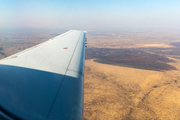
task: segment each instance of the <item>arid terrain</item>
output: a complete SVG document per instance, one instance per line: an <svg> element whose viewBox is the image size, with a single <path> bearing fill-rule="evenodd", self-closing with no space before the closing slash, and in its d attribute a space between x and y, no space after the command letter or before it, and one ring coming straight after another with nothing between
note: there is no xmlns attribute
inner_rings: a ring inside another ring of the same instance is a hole
<svg viewBox="0 0 180 120"><path fill-rule="evenodd" d="M151 119L156 120L180 120L180 52L180 31L144 30L123 30L121 31L89 31L87 35L88 43L86 50L86 52L84 82L84 120L147 120ZM8 56L23 50L47 40L58 35L63 32L55 31L47 32L11 32L8 31L4 32L0 32L0 57L1 59Z"/></svg>
<svg viewBox="0 0 180 120"><path fill-rule="evenodd" d="M180 119L180 70L180 34L176 31L172 32L164 31L120 31L122 32L106 33L98 33L94 32L87 35L88 41L88 47L86 50L85 71L84 88L84 120L121 120L147 120L151 119L156 120L176 120Z"/></svg>

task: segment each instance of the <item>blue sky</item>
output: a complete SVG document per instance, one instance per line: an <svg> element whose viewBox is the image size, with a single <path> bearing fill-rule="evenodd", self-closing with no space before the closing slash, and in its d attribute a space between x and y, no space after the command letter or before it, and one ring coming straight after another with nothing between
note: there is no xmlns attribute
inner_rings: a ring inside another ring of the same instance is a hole
<svg viewBox="0 0 180 120"><path fill-rule="evenodd" d="M180 28L180 13L179 15L180 7L180 1L176 0L0 0L0 28L18 28L25 27L29 28L62 29L79 29L83 30L106 29L110 29L133 28L167 28L165 29L174 28Z"/></svg>

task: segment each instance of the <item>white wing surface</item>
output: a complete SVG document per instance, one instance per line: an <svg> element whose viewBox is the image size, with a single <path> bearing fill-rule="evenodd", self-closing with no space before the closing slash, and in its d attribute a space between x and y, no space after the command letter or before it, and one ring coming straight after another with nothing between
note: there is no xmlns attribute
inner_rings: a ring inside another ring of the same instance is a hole
<svg viewBox="0 0 180 120"><path fill-rule="evenodd" d="M83 87L84 65L85 41L85 33L82 31L72 30L65 33L47 41L43 43L11 56L4 59L0 61L0 118L7 119L14 119L37 120L69 120L74 119L81 120L83 116Z"/></svg>

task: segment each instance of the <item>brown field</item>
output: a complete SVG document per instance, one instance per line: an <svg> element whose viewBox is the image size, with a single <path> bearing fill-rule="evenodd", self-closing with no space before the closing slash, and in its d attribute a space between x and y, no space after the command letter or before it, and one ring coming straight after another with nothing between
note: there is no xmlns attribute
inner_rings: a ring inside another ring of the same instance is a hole
<svg viewBox="0 0 180 120"><path fill-rule="evenodd" d="M98 119L102 120L121 119L133 120L138 119L142 120L147 119L163 119L161 120L170 119L180 119L179 110L180 112L180 73L178 70L166 71L162 72L147 70L116 66L97 63L91 59L86 61L85 73L84 94L84 119L91 120ZM180 61L176 61L179 62L171 64L175 66L180 65Z"/></svg>
<svg viewBox="0 0 180 120"><path fill-rule="evenodd" d="M179 47L180 37L178 32L156 31L148 31L144 32L121 32L113 34L111 33L100 34L94 33L88 35L88 49L86 49L85 71L84 88L84 120L132 120L151 120L149 119L158 120L176 120L180 119L180 70L180 58Z"/></svg>
<svg viewBox="0 0 180 120"><path fill-rule="evenodd" d="M87 34L88 42L88 47L86 50L85 71L84 80L84 120L146 120L152 119L155 120L176 120L180 119L180 53L180 35L178 31L168 31L148 30L134 31L130 30L128 31L109 32L91 31ZM63 32L58 33L57 31L50 32L36 33L37 32L29 33L30 32L16 33L8 32L4 33L0 33L0 59L8 56L40 43L58 35Z"/></svg>
<svg viewBox="0 0 180 120"><path fill-rule="evenodd" d="M175 31L151 30L128 30L126 31L124 30L116 32L118 31L113 32L109 31L102 32L96 31L91 32L93 31L88 32L87 36L88 40L88 47L103 48L131 48L148 47L156 47L165 48L174 47L171 45L169 45L173 42L180 42L180 36L179 31Z"/></svg>

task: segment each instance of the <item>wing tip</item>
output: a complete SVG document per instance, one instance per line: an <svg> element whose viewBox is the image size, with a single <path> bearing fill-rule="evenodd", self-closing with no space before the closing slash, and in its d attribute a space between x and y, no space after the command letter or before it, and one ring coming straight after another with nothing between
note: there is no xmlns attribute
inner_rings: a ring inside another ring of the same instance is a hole
<svg viewBox="0 0 180 120"><path fill-rule="evenodd" d="M70 29L72 30L69 31L79 31L83 32L87 34L87 31L77 30Z"/></svg>

